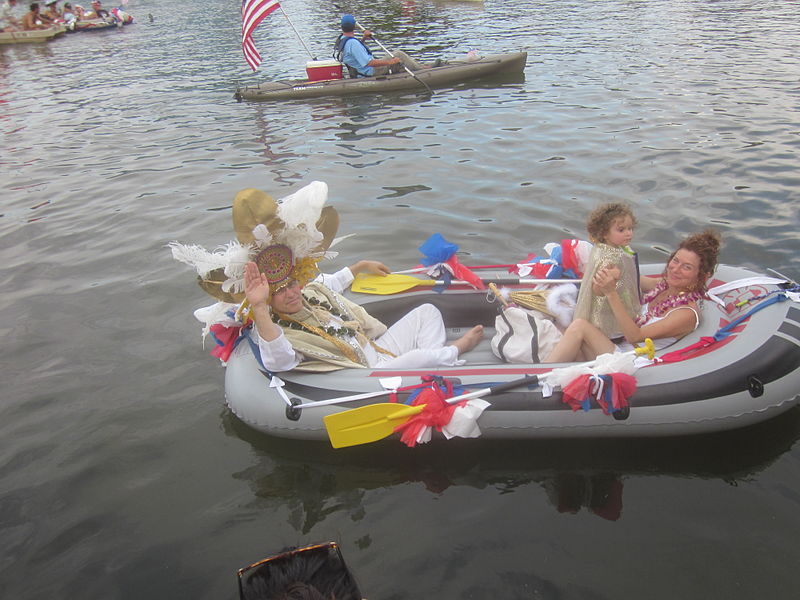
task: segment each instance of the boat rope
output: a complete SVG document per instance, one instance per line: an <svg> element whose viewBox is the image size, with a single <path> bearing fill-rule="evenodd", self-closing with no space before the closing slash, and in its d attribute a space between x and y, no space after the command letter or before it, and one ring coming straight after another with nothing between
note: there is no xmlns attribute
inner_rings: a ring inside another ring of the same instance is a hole
<svg viewBox="0 0 800 600"><path fill-rule="evenodd" d="M778 302L782 302L788 300L785 290L776 290L767 294L748 300L748 302L764 298L768 299L752 308L746 313L720 329L713 335L715 341L720 341L730 335L732 330L755 313L769 306ZM771 299L767 297L772 296Z"/></svg>
<svg viewBox="0 0 800 600"><path fill-rule="evenodd" d="M735 319L715 332L712 336L707 336L701 337L699 341L685 348L664 354L656 359L656 363L668 363L679 362L688 358L687 355L694 351L706 348L723 340L731 335L734 329L757 312L776 303L785 301L789 299L786 293L787 290L776 290L760 297L763 298L773 296L752 308L745 314Z"/></svg>

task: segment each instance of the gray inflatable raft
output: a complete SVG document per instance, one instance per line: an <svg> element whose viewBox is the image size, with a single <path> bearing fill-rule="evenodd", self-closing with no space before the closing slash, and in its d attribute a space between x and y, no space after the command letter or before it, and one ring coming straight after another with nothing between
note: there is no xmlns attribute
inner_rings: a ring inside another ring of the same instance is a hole
<svg viewBox="0 0 800 600"><path fill-rule="evenodd" d="M785 412L800 400L800 305L790 300L770 304L740 323L727 338L689 355L684 361L647 366L636 371L637 386L628 410L607 415L598 407L574 412L562 401L559 387L547 398L540 388L517 388L486 398L491 404L477 420L483 438L548 438L668 436L714 432L752 425ZM387 403L389 395L305 409L288 406L287 399L295 405L383 390L379 378L401 376L403 386L419 383L421 376L435 374L483 389L531 374L543 374L564 364L504 364L492 354L489 344L498 307L487 300L487 293L455 285L440 294L425 286L389 296L349 293L351 297L387 324L417 305L429 301L443 312L449 336L456 337L473 325L481 322L488 328L482 345L464 356L468 363L460 367L417 370L348 369L322 374L295 372L279 373L286 399L271 384L271 376L261 370L247 341L239 344L226 365L225 388L227 405L238 418L256 430L282 438L326 440L328 436L322 420L323 416L374 403ZM764 300L756 299L780 289L775 285L757 284L735 289L719 297L725 305L704 301L700 328L658 354L686 348L747 313ZM760 275L741 268L719 265L712 286ZM508 274L480 272L483 279L508 279ZM659 273L664 265L644 265L643 273ZM741 300L753 300L743 306Z"/></svg>

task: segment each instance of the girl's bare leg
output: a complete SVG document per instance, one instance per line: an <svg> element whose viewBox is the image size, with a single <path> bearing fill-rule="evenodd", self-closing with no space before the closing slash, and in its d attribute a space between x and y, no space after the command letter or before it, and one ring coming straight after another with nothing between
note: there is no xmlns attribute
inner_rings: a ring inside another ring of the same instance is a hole
<svg viewBox="0 0 800 600"><path fill-rule="evenodd" d="M615 346L600 330L584 319L577 319L571 323L564 333L562 338L544 362L571 362L579 360L591 360L600 354L614 351Z"/></svg>

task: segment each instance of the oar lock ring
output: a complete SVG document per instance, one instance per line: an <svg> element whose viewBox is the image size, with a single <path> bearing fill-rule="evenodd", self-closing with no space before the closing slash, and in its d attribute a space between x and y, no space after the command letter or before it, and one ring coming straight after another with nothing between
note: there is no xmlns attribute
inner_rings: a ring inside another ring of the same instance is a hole
<svg viewBox="0 0 800 600"><path fill-rule="evenodd" d="M298 406L302 404L302 402L299 398L293 397L290 401L292 406L287 406L285 412L287 420L295 421L299 421L302 411Z"/></svg>

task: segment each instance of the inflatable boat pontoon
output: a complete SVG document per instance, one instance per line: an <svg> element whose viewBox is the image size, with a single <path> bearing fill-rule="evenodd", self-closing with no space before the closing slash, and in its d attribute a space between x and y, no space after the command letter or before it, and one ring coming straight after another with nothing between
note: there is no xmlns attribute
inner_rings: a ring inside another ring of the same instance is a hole
<svg viewBox="0 0 800 600"><path fill-rule="evenodd" d="M748 426L783 413L799 403L800 392L800 306L780 292L779 284L750 284L718 296L724 305L708 300L703 303L700 328L658 354L663 355L711 338L722 328L749 314L724 337L688 354L681 361L642 367L635 374L637 389L629 399L629 409L606 415L599 407L574 411L565 403L558 388L549 396L539 387L520 387L486 398L491 403L476 421L483 438L548 438L669 436L713 432ZM261 370L250 346L245 340L236 347L227 364L225 391L227 404L238 418L257 430L273 436L314 440L329 439L322 417L372 403L388 403L388 393L374 398L302 409L305 403L382 391L381 378L401 376L403 385L419 383L421 376L439 375L476 388L489 387L533 374L544 374L565 364L504 364L492 354L489 343L499 306L487 300L487 292L455 284L439 294L427 285L389 296L349 293L350 298L366 307L371 314L387 323L425 301L436 305L444 315L449 337L457 337L479 322L487 327L485 338L476 349L463 356L468 362L460 367L418 370L348 369L321 374L295 371L278 374L279 380ZM715 286L759 275L741 268L720 265L711 284ZM480 274L485 281L508 279L507 273ZM641 268L644 273L658 274L664 265L648 265Z"/></svg>

